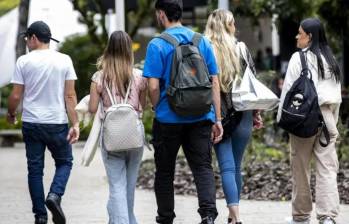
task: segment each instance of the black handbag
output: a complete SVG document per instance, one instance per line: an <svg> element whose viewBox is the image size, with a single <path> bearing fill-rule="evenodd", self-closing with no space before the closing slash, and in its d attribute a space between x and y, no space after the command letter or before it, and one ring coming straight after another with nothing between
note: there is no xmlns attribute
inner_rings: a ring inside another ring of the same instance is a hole
<svg viewBox="0 0 349 224"><path fill-rule="evenodd" d="M224 130L223 135L223 139L230 137L231 137L232 131L238 126L241 121L242 117L242 111L236 111L232 106L232 108L228 110L227 116L223 118L222 122L223 130Z"/></svg>

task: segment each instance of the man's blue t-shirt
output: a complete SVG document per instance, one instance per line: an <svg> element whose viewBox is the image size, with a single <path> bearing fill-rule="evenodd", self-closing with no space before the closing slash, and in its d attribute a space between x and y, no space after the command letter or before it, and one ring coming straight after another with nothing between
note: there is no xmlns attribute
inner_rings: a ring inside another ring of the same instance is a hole
<svg viewBox="0 0 349 224"><path fill-rule="evenodd" d="M170 82L170 74L172 62L172 58L174 50L174 46L160 38L153 38L148 45L143 73L143 76L147 78L158 78L160 87L160 98L155 110L157 120L162 123L191 123L204 120L210 120L215 123L215 118L214 107L211 105L211 111L204 115L198 116L180 116L170 109L166 92L166 90ZM207 65L210 76L219 74L212 47L207 38L203 37L200 42L198 47L201 54ZM164 31L164 32L168 33L175 37L180 43L190 43L194 35L194 32L188 28L181 26L169 28Z"/></svg>

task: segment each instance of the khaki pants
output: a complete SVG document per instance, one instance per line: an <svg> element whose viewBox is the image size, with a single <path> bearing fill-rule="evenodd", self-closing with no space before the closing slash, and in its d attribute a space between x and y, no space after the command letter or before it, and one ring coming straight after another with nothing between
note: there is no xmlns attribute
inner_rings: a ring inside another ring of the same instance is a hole
<svg viewBox="0 0 349 224"><path fill-rule="evenodd" d="M334 112L330 110L330 106L325 105L320 107L330 135L330 144L326 147L321 147L319 143L319 134L309 138L300 138L290 134L291 160L291 166L293 186L292 191L292 215L294 221L305 221L309 219L312 209L312 199L310 185L310 163L313 155L315 159L316 171L316 208L317 218L320 219L325 216L329 216L333 218L337 216L339 211L339 196L337 186L338 159L335 147L335 143L338 135L338 131L336 127L336 122L334 118Z"/></svg>

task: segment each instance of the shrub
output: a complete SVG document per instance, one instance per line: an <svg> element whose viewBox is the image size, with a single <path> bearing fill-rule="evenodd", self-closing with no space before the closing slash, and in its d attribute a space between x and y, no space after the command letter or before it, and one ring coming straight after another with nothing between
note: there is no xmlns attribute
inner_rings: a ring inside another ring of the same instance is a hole
<svg viewBox="0 0 349 224"><path fill-rule="evenodd" d="M76 84L76 88L78 99L82 98L89 93L89 89L91 81L90 79L96 70L96 61L98 57L102 54L102 49L98 46L92 42L88 35L80 36L82 35L74 35L66 39L64 43L60 46L59 51L63 53L68 54L71 58L73 62L74 67L78 77Z"/></svg>

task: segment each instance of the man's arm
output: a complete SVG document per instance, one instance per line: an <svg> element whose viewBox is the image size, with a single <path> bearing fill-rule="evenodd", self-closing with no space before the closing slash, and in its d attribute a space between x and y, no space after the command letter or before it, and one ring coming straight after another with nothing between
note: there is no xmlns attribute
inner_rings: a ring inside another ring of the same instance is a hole
<svg viewBox="0 0 349 224"><path fill-rule="evenodd" d="M65 88L64 93L65 103L67 111L68 116L72 126L69 131L67 138L67 139L70 143L70 144L74 143L78 140L79 136L79 125L77 113L75 110L75 108L77 104L77 98L75 90L75 81L73 80L66 80L65 83Z"/></svg>
<svg viewBox="0 0 349 224"><path fill-rule="evenodd" d="M211 76L212 77L212 81L213 87L212 85L213 103L215 111L216 118L216 122L213 129L214 131L213 135L214 139L213 138L214 142L215 143L219 142L222 138L223 134L223 128L221 122L222 119L221 114L221 109L220 94L220 90L219 81L217 75Z"/></svg>
<svg viewBox="0 0 349 224"><path fill-rule="evenodd" d="M149 90L149 94L152 106L155 107L158 103L160 96L159 79L155 78L149 78L148 80Z"/></svg>
<svg viewBox="0 0 349 224"><path fill-rule="evenodd" d="M8 98L8 106L7 121L12 124L14 124L16 119L16 110L23 96L24 89L24 85L18 84L13 84L13 88L11 94Z"/></svg>

